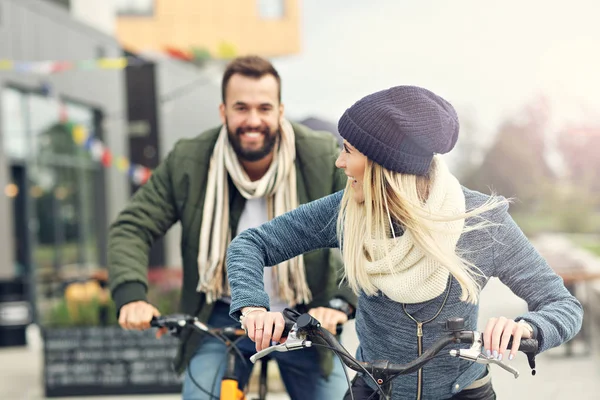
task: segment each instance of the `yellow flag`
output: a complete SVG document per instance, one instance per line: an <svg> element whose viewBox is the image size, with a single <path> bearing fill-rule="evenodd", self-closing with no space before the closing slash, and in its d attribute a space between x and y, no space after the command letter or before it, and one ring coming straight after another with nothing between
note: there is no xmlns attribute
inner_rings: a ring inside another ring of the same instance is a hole
<svg viewBox="0 0 600 400"><path fill-rule="evenodd" d="M73 139L76 144L79 145L83 144L86 140L88 135L87 129L82 125L77 125L73 128L72 133Z"/></svg>
<svg viewBox="0 0 600 400"><path fill-rule="evenodd" d="M128 61L126 57L121 57L119 58L103 58L98 60L98 65L100 68L111 69L122 69L126 67L127 67Z"/></svg>
<svg viewBox="0 0 600 400"><path fill-rule="evenodd" d="M0 60L0 70L11 70L14 68L14 64L13 61L7 60Z"/></svg>
<svg viewBox="0 0 600 400"><path fill-rule="evenodd" d="M126 171L129 169L130 163L128 159L126 157L122 156L120 157L119 157L116 164L117 168L121 171Z"/></svg>
<svg viewBox="0 0 600 400"><path fill-rule="evenodd" d="M218 47L217 54L219 59L232 59L236 57L237 53L235 46L231 43L227 42L221 42Z"/></svg>

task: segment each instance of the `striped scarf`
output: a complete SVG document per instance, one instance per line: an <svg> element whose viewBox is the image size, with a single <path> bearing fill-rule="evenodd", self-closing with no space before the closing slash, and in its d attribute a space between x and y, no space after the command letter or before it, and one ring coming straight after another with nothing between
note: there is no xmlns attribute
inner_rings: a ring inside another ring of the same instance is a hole
<svg viewBox="0 0 600 400"><path fill-rule="evenodd" d="M280 122L280 135L276 141L274 158L268 170L260 180L251 181L246 173L229 141L226 125L221 128L210 162L200 237L198 264L199 276L197 291L205 293L209 304L222 297L230 294L225 268L225 254L231 238L227 176L230 176L237 189L246 199L267 198L268 220L298 207L295 161L295 136L292 125L283 118ZM299 303L309 303L312 296L306 280L303 256L302 255L284 262L271 269L274 276L273 282L277 285L276 290L280 298L292 306Z"/></svg>

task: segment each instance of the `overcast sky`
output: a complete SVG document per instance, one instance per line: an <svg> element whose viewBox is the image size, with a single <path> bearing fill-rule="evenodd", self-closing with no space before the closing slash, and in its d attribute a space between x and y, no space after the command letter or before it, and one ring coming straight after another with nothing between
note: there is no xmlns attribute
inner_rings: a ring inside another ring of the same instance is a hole
<svg viewBox="0 0 600 400"><path fill-rule="evenodd" d="M438 1L362 0L302 0L303 51L299 55L273 60L283 78L283 95L288 116L295 118L318 115L336 122L345 109L364 95L399 84L412 84L426 87L450 100L463 118L467 113L483 133L491 133L505 116L512 114L541 91L550 96L557 121L600 118L600 4L597 0L543 1L534 0L493 2L472 0Z"/></svg>

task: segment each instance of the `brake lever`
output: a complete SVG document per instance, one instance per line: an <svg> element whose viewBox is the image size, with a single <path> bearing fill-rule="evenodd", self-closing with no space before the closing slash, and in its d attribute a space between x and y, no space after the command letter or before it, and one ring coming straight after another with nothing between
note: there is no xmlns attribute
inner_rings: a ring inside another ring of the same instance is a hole
<svg viewBox="0 0 600 400"><path fill-rule="evenodd" d="M305 339L305 335L298 335L298 329L297 324L295 324L288 335L286 342L284 343L269 347L258 352L250 357L250 361L254 364L258 360L264 357L273 352L284 352L296 350L312 346L312 342Z"/></svg>
<svg viewBox="0 0 600 400"><path fill-rule="evenodd" d="M481 332L475 331L473 334L473 341L472 346L468 349L451 350L450 355L454 357L458 357L469 361L487 365L490 364L494 364L499 366L514 375L515 379L518 378L519 374L518 370L510 366L503 363L492 356L488 356L482 353L482 349L483 341Z"/></svg>
<svg viewBox="0 0 600 400"><path fill-rule="evenodd" d="M487 364L492 363L499 366L505 370L513 374L516 380L519 376L519 371L512 367L506 364L499 360L495 359L490 356L491 357L488 357L482 354L483 357L487 358L489 362ZM478 361L480 363L484 363L479 361Z"/></svg>
<svg viewBox="0 0 600 400"><path fill-rule="evenodd" d="M202 331L207 332L209 331L208 327L196 318L192 320L185 320L183 319L179 320L175 323L171 323L167 325L163 326L163 327L167 328L169 335L179 339L184 329L190 324L195 326Z"/></svg>
<svg viewBox="0 0 600 400"><path fill-rule="evenodd" d="M450 350L450 354L451 356L460 358L469 361L477 363L486 365L490 364L494 364L513 374L515 378L518 378L519 374L518 370L510 366L503 363L492 356L489 357L477 350L471 348L469 349Z"/></svg>

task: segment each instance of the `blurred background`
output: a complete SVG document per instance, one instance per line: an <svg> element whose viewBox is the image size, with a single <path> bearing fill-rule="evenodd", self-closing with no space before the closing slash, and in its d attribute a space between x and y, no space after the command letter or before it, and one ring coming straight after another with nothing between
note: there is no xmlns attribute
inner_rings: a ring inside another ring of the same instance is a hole
<svg viewBox="0 0 600 400"><path fill-rule="evenodd" d="M190 137L219 124L220 82L225 64L236 55L257 54L271 59L281 76L283 100L288 118L337 135L337 119L346 108L365 94L399 84L423 85L446 98L457 108L461 122L460 142L448 161L465 186L487 193L493 190L515 200L510 213L586 308L584 328L575 340L538 358L538 376L531 377L525 362L517 362L523 376L517 380L494 368L498 397L538 399L598 399L599 379L597 326L600 309L600 215L600 30L597 23L600 6L593 0L480 2L475 0L406 2L381 0L0 0L0 361L0 396L7 399L164 393L156 398L177 398L179 379L168 371L175 342L164 339L159 345L147 335L126 334L115 328L115 311L106 288L106 237L109 224L179 138ZM150 298L163 313L176 311L180 281L179 230L177 226L153 248L150 260ZM498 281L493 281L484 289L480 321L499 314L514 318L527 307ZM344 334L344 341L352 351L356 340L351 324ZM274 375L271 399L285 399Z"/></svg>

